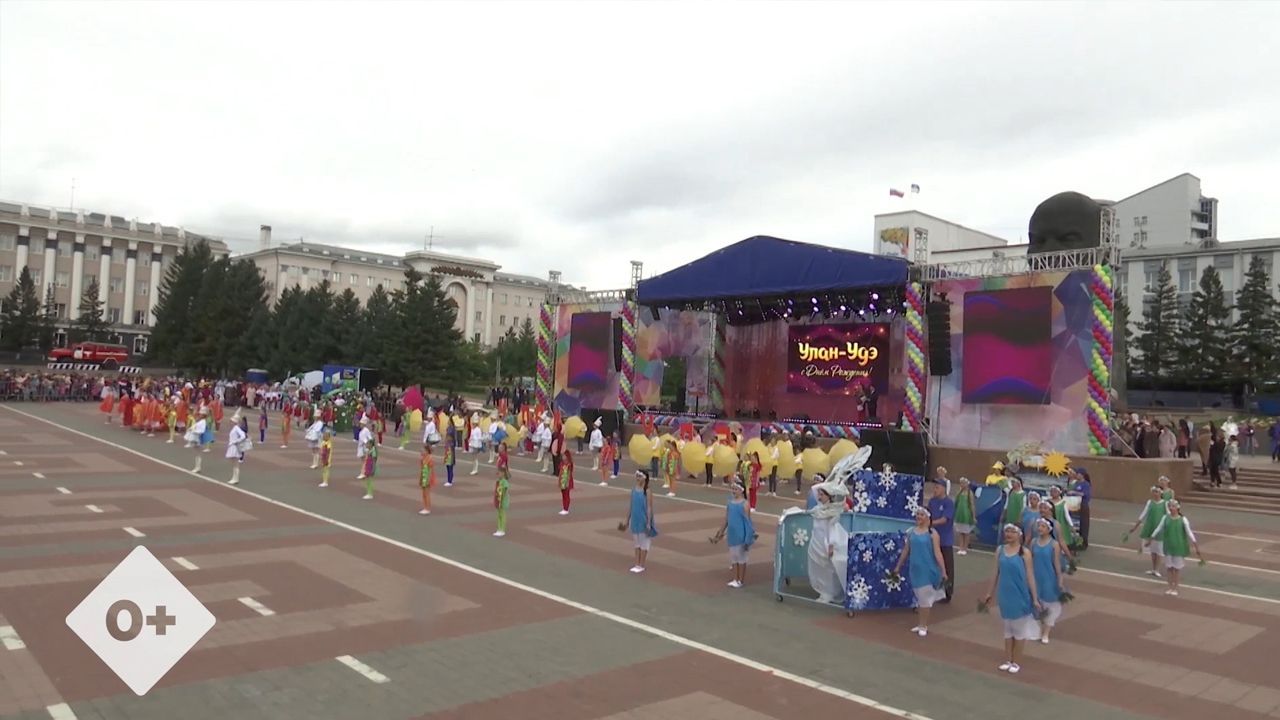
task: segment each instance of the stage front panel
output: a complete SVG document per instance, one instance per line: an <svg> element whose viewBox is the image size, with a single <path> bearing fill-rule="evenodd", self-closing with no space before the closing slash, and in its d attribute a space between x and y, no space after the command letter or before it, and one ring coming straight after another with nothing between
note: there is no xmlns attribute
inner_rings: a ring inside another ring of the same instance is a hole
<svg viewBox="0 0 1280 720"><path fill-rule="evenodd" d="M1052 288L1044 286L971 293L964 295L962 397L965 403L1045 405L1049 402L1053 358L1052 337Z"/></svg>

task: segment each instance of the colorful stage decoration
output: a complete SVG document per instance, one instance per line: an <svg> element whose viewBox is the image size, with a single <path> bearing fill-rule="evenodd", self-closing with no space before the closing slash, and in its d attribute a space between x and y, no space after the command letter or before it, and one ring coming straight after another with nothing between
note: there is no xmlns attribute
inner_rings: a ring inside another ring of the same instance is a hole
<svg viewBox="0 0 1280 720"><path fill-rule="evenodd" d="M1052 314L1053 288L1044 285L966 293L963 300L964 312L962 399L966 404L1045 405L1050 402L1050 386L1054 364L1054 348L1052 342Z"/></svg>
<svg viewBox="0 0 1280 720"><path fill-rule="evenodd" d="M922 294L922 286L918 283L910 283L906 289L906 330L905 357L906 377L903 408L903 427L917 433L922 430L924 414L924 396L926 385L924 310L924 302Z"/></svg>
<svg viewBox="0 0 1280 720"><path fill-rule="evenodd" d="M536 398L538 403L546 408L550 405L552 386L551 378L552 356L552 327L553 305L549 303L542 303L540 310L537 343L536 374Z"/></svg>
<svg viewBox="0 0 1280 720"><path fill-rule="evenodd" d="M636 349L636 304L631 301L627 301L622 304L621 310L622 330L621 346L622 344L618 392L618 409L627 414L635 404L634 399L635 365Z"/></svg>
<svg viewBox="0 0 1280 720"><path fill-rule="evenodd" d="M872 385L882 397L888 390L890 333L888 323L797 325L788 327L787 392L814 395L833 395L856 396L864 388Z"/></svg>
<svg viewBox="0 0 1280 720"><path fill-rule="evenodd" d="M916 509L921 506L924 478L919 475L898 473L887 463L878 471L866 467L854 472L852 493L853 511L902 520L912 520Z"/></svg>
<svg viewBox="0 0 1280 720"><path fill-rule="evenodd" d="M1089 367L1089 398L1086 410L1089 433L1089 451L1095 455L1107 455L1110 447L1110 410L1111 372L1113 351L1114 291L1112 269L1106 265L1094 265L1088 287L1092 305L1092 343Z"/></svg>
<svg viewBox="0 0 1280 720"><path fill-rule="evenodd" d="M724 409L725 351L727 327L727 319L719 315L715 320L715 331L709 375L709 399L710 407L717 410Z"/></svg>

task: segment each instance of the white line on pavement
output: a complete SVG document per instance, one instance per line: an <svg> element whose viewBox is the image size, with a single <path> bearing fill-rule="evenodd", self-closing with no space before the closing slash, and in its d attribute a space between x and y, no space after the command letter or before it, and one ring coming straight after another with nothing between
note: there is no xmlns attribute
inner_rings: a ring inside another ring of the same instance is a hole
<svg viewBox="0 0 1280 720"><path fill-rule="evenodd" d="M0 627L0 642L6 650L12 651L25 649L26 646L12 626L5 625Z"/></svg>
<svg viewBox="0 0 1280 720"><path fill-rule="evenodd" d="M53 705L46 706L46 710L50 716L51 720L77 720L77 717L67 703L60 703Z"/></svg>
<svg viewBox="0 0 1280 720"><path fill-rule="evenodd" d="M379 672L362 662L349 655L334 658L339 662L360 674L375 684L384 684L390 681L388 677Z"/></svg>
<svg viewBox="0 0 1280 720"><path fill-rule="evenodd" d="M56 490L61 494L72 494L72 492L68 489L64 487L57 487Z"/></svg>
<svg viewBox="0 0 1280 720"><path fill-rule="evenodd" d="M48 419L7 406L0 405L3 409L78 436L98 442L200 480L262 501L399 548L480 577L689 648L703 652L754 670L769 673L778 678L907 720L931 720L926 716L885 704L873 699L753 660L692 639L519 582L336 519L277 500L255 492L194 473L188 469L150 456L140 451L70 428ZM720 508L721 504L701 503ZM349 663L338 657L340 662L352 667Z"/></svg>
<svg viewBox="0 0 1280 720"><path fill-rule="evenodd" d="M122 528L125 532L132 536L136 538L140 538L145 537L145 533L140 531L135 528L126 526Z"/></svg>
<svg viewBox="0 0 1280 720"><path fill-rule="evenodd" d="M38 479L46 479L45 475L39 472L33 472L33 476Z"/></svg>
<svg viewBox="0 0 1280 720"><path fill-rule="evenodd" d="M1203 530L1197 528L1194 533L1198 536L1203 535L1233 539L1268 544L1280 544L1280 538L1273 538L1269 539L1226 533L1222 533ZM1131 522L1123 520L1111 519L1094 517L1092 521L1131 526Z"/></svg>
<svg viewBox="0 0 1280 720"><path fill-rule="evenodd" d="M21 467L25 464L21 461L13 461L13 465Z"/></svg>
<svg viewBox="0 0 1280 720"><path fill-rule="evenodd" d="M183 557L172 557L174 562L186 570L194 571L200 569L195 564Z"/></svg>
<svg viewBox="0 0 1280 720"><path fill-rule="evenodd" d="M276 613L251 597L241 597L237 600L262 616L271 616Z"/></svg>
<svg viewBox="0 0 1280 720"><path fill-rule="evenodd" d="M88 510L94 513L103 513L104 511L96 505L90 504L85 506Z"/></svg>

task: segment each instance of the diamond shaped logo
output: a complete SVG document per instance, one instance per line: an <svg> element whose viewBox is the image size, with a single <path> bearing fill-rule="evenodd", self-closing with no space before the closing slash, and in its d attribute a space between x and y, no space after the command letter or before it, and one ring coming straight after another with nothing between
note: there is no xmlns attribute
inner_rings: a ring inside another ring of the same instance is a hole
<svg viewBox="0 0 1280 720"><path fill-rule="evenodd" d="M143 696L215 625L215 618L185 586L144 547L138 546L66 617L67 625L136 695Z"/></svg>

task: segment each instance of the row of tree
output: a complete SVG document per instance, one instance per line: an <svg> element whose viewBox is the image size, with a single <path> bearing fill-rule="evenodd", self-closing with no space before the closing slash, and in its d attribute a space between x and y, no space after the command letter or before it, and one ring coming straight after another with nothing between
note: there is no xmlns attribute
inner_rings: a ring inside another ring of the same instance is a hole
<svg viewBox="0 0 1280 720"><path fill-rule="evenodd" d="M534 356L533 330L528 321L518 334L513 327L492 351L486 352L477 343L465 341L455 326L458 309L443 291L439 278L407 268L402 287L389 291L379 285L363 305L349 287L337 294L327 281L304 290L299 286L284 289L273 307L267 283L251 260L215 259L206 242L190 244L169 265L161 284L148 353L150 362L234 377L254 367L266 369L274 376L317 369L328 363L379 368L385 382L397 385L418 383L453 390L492 379L499 363L504 376L533 374Z"/></svg>
<svg viewBox="0 0 1280 720"><path fill-rule="evenodd" d="M1213 266L1206 267L1188 303L1182 304L1167 264L1162 265L1142 311L1141 321L1130 323L1127 308L1117 307L1117 321L1124 329L1128 347L1133 349L1129 364L1130 374L1139 375L1155 388L1184 387L1197 389L1243 383L1255 388L1280 377L1280 305L1273 294L1267 268L1261 257L1254 255L1232 305L1228 302L1221 278Z"/></svg>
<svg viewBox="0 0 1280 720"><path fill-rule="evenodd" d="M60 319L53 285L48 286L43 304L28 268L23 267L11 292L0 302L0 347L14 352L33 347L46 354L53 348ZM106 340L108 324L103 316L98 284L95 280L85 288L79 301L78 317L71 325L70 342Z"/></svg>

